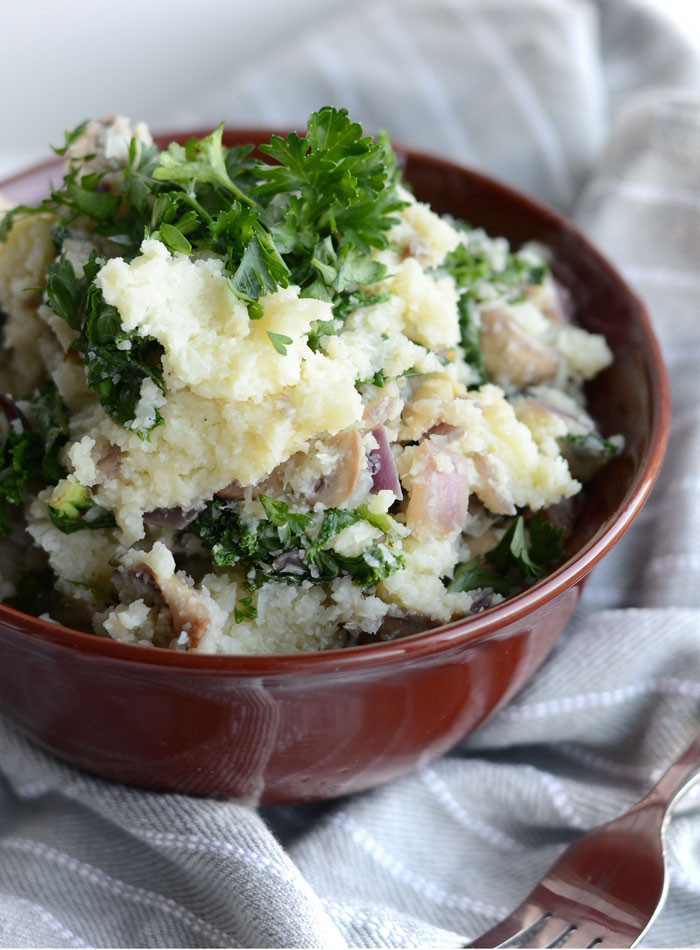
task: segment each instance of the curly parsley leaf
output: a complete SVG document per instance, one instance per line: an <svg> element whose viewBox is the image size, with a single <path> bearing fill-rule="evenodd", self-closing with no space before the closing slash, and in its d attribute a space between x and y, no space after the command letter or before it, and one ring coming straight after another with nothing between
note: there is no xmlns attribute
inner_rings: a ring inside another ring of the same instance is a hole
<svg viewBox="0 0 700 950"><path fill-rule="evenodd" d="M70 130L64 130L64 144L61 146L50 146L52 150L57 156L64 156L70 147L82 134L88 124L88 120L84 120L74 128Z"/></svg>
<svg viewBox="0 0 700 950"><path fill-rule="evenodd" d="M231 193L240 201L254 206L254 200L237 186L230 176L226 161L226 151L222 141L224 123L221 123L211 134L199 140L192 138L183 146L175 142L171 142L167 150L160 154L158 164L153 173L153 177L158 181L176 182L190 192L205 184L215 185Z"/></svg>
<svg viewBox="0 0 700 950"><path fill-rule="evenodd" d="M282 355L286 355L287 351L285 346L292 344L293 339L286 335L277 333L270 331L266 332L276 351Z"/></svg>
<svg viewBox="0 0 700 950"><path fill-rule="evenodd" d="M562 541L563 530L548 522L539 513L526 522L522 515L517 516L497 544L483 555L457 565L452 580L446 589L452 592L489 588L504 596L510 596L525 588L541 577L564 556Z"/></svg>
<svg viewBox="0 0 700 950"><path fill-rule="evenodd" d="M162 241L172 253L220 255L231 292L247 304L251 319L262 317L260 298L294 282L303 295L329 301L342 320L359 288L379 281L387 268L372 258L372 251L388 246L387 233L405 203L400 192L396 160L386 138L365 136L360 125L350 120L346 110L324 107L310 115L306 135L275 136L259 149L267 158L255 159L252 145L224 147L222 125L204 138L171 143L165 151L131 140L119 191L102 173L89 171L82 158L72 157L61 186L39 205L15 208L0 219L0 240L6 238L17 216L47 212L57 217L55 236L67 235L74 223L108 241L108 250L130 260L138 254L144 236ZM106 309L72 272L64 257L51 266L46 288L49 302L80 336L75 349L84 354L89 378L109 415L122 425L132 419L139 392L139 381L148 376L162 389L157 348L151 339L142 345L134 334L123 335ZM94 326L110 323L111 336L94 339ZM66 135L65 151L83 132L82 125ZM310 341L317 348L321 332Z"/></svg>

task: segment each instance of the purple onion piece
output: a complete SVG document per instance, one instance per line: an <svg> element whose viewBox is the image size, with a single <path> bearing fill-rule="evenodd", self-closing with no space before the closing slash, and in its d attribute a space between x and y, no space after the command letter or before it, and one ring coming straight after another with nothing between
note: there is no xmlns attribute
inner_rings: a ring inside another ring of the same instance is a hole
<svg viewBox="0 0 700 950"><path fill-rule="evenodd" d="M277 573L302 574L305 572L305 568L300 551L291 551L280 555L272 561L272 569Z"/></svg>
<svg viewBox="0 0 700 950"><path fill-rule="evenodd" d="M392 453L385 426L381 425L372 429L372 434L379 445L368 453L368 465L372 480L372 486L371 493L377 493L383 490L391 490L397 499L402 499L402 491L394 457Z"/></svg>
<svg viewBox="0 0 700 950"><path fill-rule="evenodd" d="M561 322L568 324L573 323L575 308L571 292L555 278L554 282L556 305Z"/></svg>
<svg viewBox="0 0 700 950"><path fill-rule="evenodd" d="M470 614L478 613L490 608L494 605L495 591L491 588L484 588L477 594L472 602L470 610Z"/></svg>
<svg viewBox="0 0 700 950"><path fill-rule="evenodd" d="M156 508L144 514L144 521L149 524L159 526L181 529L185 527L195 520L199 512L196 509L184 510L180 507L172 507L170 508Z"/></svg>
<svg viewBox="0 0 700 950"><path fill-rule="evenodd" d="M7 418L8 422L18 420L21 424L24 430L29 430L31 426L27 418L14 400L8 395L0 393L0 408Z"/></svg>

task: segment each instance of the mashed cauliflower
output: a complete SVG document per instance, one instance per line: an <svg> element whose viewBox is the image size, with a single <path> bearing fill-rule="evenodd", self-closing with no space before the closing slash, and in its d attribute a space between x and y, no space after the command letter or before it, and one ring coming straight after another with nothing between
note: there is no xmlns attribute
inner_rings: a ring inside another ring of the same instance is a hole
<svg viewBox="0 0 700 950"><path fill-rule="evenodd" d="M325 109L311 117L299 160L273 141L285 178L222 146L220 130L194 146L157 151L144 125L132 130L122 116L91 123L68 136L64 191L38 208L7 212L0 247L0 306L5 315L4 467L27 465L14 490L4 493L6 543L15 553L27 536L33 544L24 568L14 552L1 589L7 602L125 642L207 652L266 653L327 649L415 631L491 606L553 566L557 530L531 516L579 493L580 454L599 461L618 447L600 436L584 405L582 386L612 361L605 340L572 324L564 290L551 278L544 250L530 246L514 254L504 241L440 217L402 186L386 145L364 138L342 110ZM354 136L354 150L343 148L338 128ZM351 177L356 195L345 197Z"/></svg>

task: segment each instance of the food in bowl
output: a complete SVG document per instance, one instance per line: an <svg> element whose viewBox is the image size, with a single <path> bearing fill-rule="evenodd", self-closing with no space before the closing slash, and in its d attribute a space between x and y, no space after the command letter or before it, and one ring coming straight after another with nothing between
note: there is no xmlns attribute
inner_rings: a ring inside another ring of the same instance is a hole
<svg viewBox="0 0 700 950"><path fill-rule="evenodd" d="M580 492L583 480L621 447L619 437L603 438L585 406L583 385L611 363L606 340L575 325L566 291L551 276L545 249L532 244L513 251L506 241L434 213L407 191L387 141L366 137L345 111L327 107L310 116L306 135L273 136L257 159L250 146L223 147L221 128L199 140L156 149L146 128L116 116L80 127L65 138L66 176L41 205L8 209L0 223L0 304L6 315L2 492L6 556L2 595L6 603L121 641L204 653L281 653L321 650L411 633L492 607L556 566L562 556L562 530L546 514Z"/></svg>

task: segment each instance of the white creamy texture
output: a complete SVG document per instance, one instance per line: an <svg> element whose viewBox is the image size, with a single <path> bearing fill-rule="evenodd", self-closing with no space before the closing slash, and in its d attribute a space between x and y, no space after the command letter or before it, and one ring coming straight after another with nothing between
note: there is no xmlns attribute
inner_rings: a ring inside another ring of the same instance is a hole
<svg viewBox="0 0 700 950"><path fill-rule="evenodd" d="M98 408L74 420L75 444L66 453L79 480L96 489L96 497L115 512L128 542L143 536L142 512L158 507L195 507L234 480L243 485L254 484L295 453L306 449L311 438L321 434L332 435L360 421L363 403L355 387L354 363L311 351L305 341L313 320L331 318L329 304L313 299L299 299L297 288L287 288L262 299L265 314L261 320L250 321L245 306L231 293L218 260L193 260L181 255L171 255L159 241L144 241L141 255L129 264L118 258L107 262L96 279L106 301L118 308L125 328L155 337L165 347L163 362L167 399L163 402L150 382L142 395L145 416L158 402L165 422L146 441L114 424ZM117 445L123 452L118 478L106 482L84 454L85 436L105 445ZM282 355L273 347L267 331L289 336L293 341Z"/></svg>
<svg viewBox="0 0 700 950"><path fill-rule="evenodd" d="M434 271L461 241L486 256L497 269L507 263L508 243L475 230L464 234L402 190L407 203L389 234L390 246L374 255L388 266L385 278L363 291L389 298L352 311L315 353L307 344L308 335L334 316L328 302L300 297L298 287L281 288L261 299L263 318L251 321L246 305L232 293L219 258L171 253L159 240L145 240L134 260L108 259L95 280L106 302L117 308L124 328L160 342L165 393L148 377L142 383L134 420L124 428L111 421L87 385L80 357L69 348L75 332L24 288L41 284L53 252L50 217L19 219L0 251L0 304L7 313L16 391L28 392L46 370L69 409L70 437L61 458L75 480L90 488L93 499L115 514L117 528L63 534L49 518L50 489L38 495L26 510L28 532L57 575L57 588L99 632L126 642L223 653L297 652L342 646L348 635L381 633L382 624L410 613L435 624L471 611L475 592L448 593L444 582L471 552L461 527L483 521L477 533L498 538L504 529L492 520L525 507L536 511L579 491L556 440L594 427L573 389L610 362L605 340L570 324L558 312L554 285L531 287L526 300L509 300L491 285L475 287L476 315L494 307L500 316L492 322L499 383L468 389L478 377L462 359L457 290L452 278ZM219 490L233 488L243 522L253 532L264 513L258 492L289 497L294 507L321 513L336 502L318 501L337 481L347 485L341 508L365 506L388 527L390 538L364 518L338 532L328 548L340 557L356 558L375 545L405 559L405 566L366 591L345 575L323 585L267 582L250 591L239 567L199 567L190 574L178 569L174 555L201 558L199 542L191 536L176 542L176 530L144 526L143 513L157 509L201 510ZM416 487L428 495L444 476L448 496L458 481L478 505L453 524L448 517L439 530L406 509ZM108 170L106 184L117 189L128 127L117 116L89 127L82 154L96 152L93 167ZM382 428L401 480L403 504L396 510L394 489L373 493L367 453L379 453ZM79 275L91 251L90 236L80 231L66 240L65 253ZM506 351L540 384L521 397ZM115 604L114 567L136 578L122 603ZM165 421L144 440L137 431L153 424L157 410ZM283 355L274 347L269 333L292 339ZM137 129L138 147L150 142L147 130Z"/></svg>

